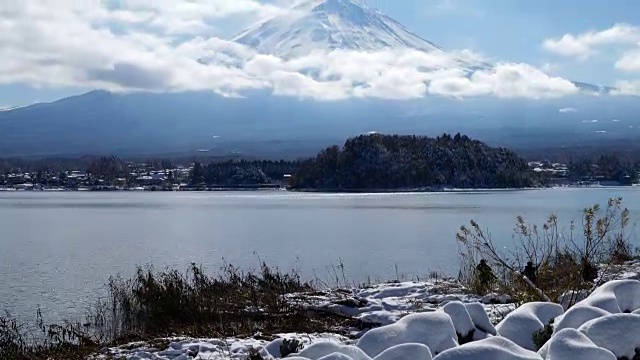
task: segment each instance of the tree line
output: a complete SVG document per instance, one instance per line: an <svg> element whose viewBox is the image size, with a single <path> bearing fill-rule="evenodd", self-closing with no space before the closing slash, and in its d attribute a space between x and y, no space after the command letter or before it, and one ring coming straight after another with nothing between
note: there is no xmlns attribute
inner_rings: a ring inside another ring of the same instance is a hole
<svg viewBox="0 0 640 360"><path fill-rule="evenodd" d="M76 170L89 174L93 178L110 182L116 179L147 174L151 171L166 171L168 180L185 181L192 185L239 186L284 182L287 174L293 175L289 183L293 189L325 190L330 191L353 190L400 189L439 187L474 188L517 188L541 185L545 181L544 176L533 173L522 158L510 150L490 147L481 142L459 134L454 135L444 134L438 137L387 135L374 134L358 136L347 140L343 146L332 146L320 151L316 157L297 161L256 160L244 158L222 158L207 157L184 159L151 158L143 159L124 159L113 156L69 158L25 159L0 159L0 175L5 176L11 172L31 173L33 179L47 179L46 173L63 178L66 171ZM625 156L607 153L595 156L571 158L567 163L566 177L574 182L590 178L618 181L622 184L630 184L637 181L640 162ZM188 178L179 179L171 170L180 165L191 168Z"/></svg>
<svg viewBox="0 0 640 360"><path fill-rule="evenodd" d="M578 180L586 178L600 178L608 180L618 181L622 184L630 184L638 181L638 170L640 170L640 162L635 162L620 159L617 155L601 155L594 160L589 158L585 158L577 160L571 160L568 165L568 170L567 177L573 180Z"/></svg>
<svg viewBox="0 0 640 360"><path fill-rule="evenodd" d="M191 170L189 180L190 185L240 186L264 184L283 181L286 174L291 174L296 171L299 162L286 161L282 160L278 161L264 160L229 160L220 162L211 162L205 165L197 161L194 164Z"/></svg>

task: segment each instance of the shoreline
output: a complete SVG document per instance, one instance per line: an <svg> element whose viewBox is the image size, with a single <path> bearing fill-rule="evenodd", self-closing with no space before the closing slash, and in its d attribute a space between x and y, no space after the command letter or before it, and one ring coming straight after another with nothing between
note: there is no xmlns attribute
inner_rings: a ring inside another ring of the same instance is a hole
<svg viewBox="0 0 640 360"><path fill-rule="evenodd" d="M338 189L334 190L328 189L292 189L283 187L279 185L260 185L262 186L236 187L219 187L191 189L168 189L146 188L86 188L70 189L54 188L32 189L22 189L7 187L0 187L0 193L26 192L30 193L47 192L136 192L197 192L201 193L212 192L283 192L317 194L387 194L442 193L471 193L494 192L509 192L543 190L570 189L606 189L629 188L637 187L637 185L579 186L548 186L516 188L457 188L437 187L390 189Z"/></svg>
<svg viewBox="0 0 640 360"><path fill-rule="evenodd" d="M457 188L436 187L432 188L421 188L399 189L348 189L346 190L342 189L338 190L316 189L287 189L287 191L299 193L315 193L338 194L390 194L413 193L453 193L476 192L501 192L518 191L537 190L546 189L543 187L511 188Z"/></svg>
<svg viewBox="0 0 640 360"><path fill-rule="evenodd" d="M308 339L304 347L327 340L343 345L360 345L369 333L381 332L375 329L391 329L408 319L429 317L433 314L446 314L452 320L449 330L457 348L468 342L482 341L494 337L508 338L526 349L532 334L527 332L514 337L509 333L499 333L500 326L511 318L518 318L529 312L530 306L543 306L555 309L552 318L561 320L569 303L564 295L550 302L518 304L511 296L496 292L489 292L482 295L475 293L455 278L431 275L423 279L386 281L379 283L308 287L299 282L297 288L287 293L288 285L266 297L275 296L287 305L280 309L290 315L305 314L304 321L290 324L280 323L278 312L248 310L243 314L249 317L262 316L278 325L271 331L239 331L227 334L232 328L219 332L189 334L179 327L171 335L153 334L126 335L103 343L92 342L91 332L76 332L90 342L73 345L73 340L66 344L85 359L125 358L130 359L152 358L165 360L190 358L220 360L232 358L232 348L243 352L241 358L247 358L245 353L251 348L263 348L268 350L261 359L276 359L285 356L280 353L282 338ZM634 260L609 268L609 273L601 275L602 284L598 287L605 289L622 285L633 288L640 286L640 261ZM584 293L578 301L600 303L590 294ZM294 279L280 278L284 285ZM195 291L196 297L187 299L200 299L200 291ZM460 318L468 318L473 323L463 322ZM633 294L627 290L619 294ZM372 360L370 356L360 360ZM620 300L629 304L629 299ZM510 318L510 313L519 313ZM187 307L191 303L187 302L183 306ZM544 324L549 320L539 320ZM464 316L455 316L461 312Z"/></svg>
<svg viewBox="0 0 640 360"><path fill-rule="evenodd" d="M290 355L305 358L306 353L313 353L309 348L314 345L326 348L326 352L336 351L351 355L361 351L346 351L360 347L367 351L367 338L388 328L402 343L415 340L401 340L408 336L403 324L409 319L427 319L438 314L446 314L451 320L451 328L435 322L422 324L426 327L437 326L439 331L449 331L456 340L449 351L466 350L470 343L477 344L490 343L496 339L507 339L512 347L524 351L538 352L538 346L531 337L542 330L525 326L531 322L548 323L552 319L561 326L564 317L571 316L576 324L575 328L586 322L570 312L564 298L552 302L516 304L508 295L491 293L481 296L471 293L454 280L445 278L432 278L419 281L399 281L359 287L327 289L305 293L290 293L285 298L302 306L312 317L335 316L353 319L353 325L320 332L309 332L302 329L294 331L237 335L229 337L197 337L181 335L125 343L107 347L90 355L88 359L105 359L100 356L107 354L117 357L141 359L145 358L172 359L174 355L182 354L215 360L222 360L235 357L246 358L255 349L262 355L261 359L273 359L286 358L282 344L285 339L299 341L302 347ZM630 290L638 287L640 262L635 261L620 265L593 294L585 294L574 306L579 308L585 306L598 307L602 295L618 304L629 303ZM597 318L632 316L636 315L610 313L604 310ZM530 312L533 306L543 308L551 315L541 315ZM372 356L363 355L359 357L340 357L346 359L376 359ZM501 331L509 323L516 331ZM387 349L394 345L395 341L383 347ZM626 291L614 292L624 287ZM544 341L552 341L553 335ZM619 312L630 312L631 308Z"/></svg>

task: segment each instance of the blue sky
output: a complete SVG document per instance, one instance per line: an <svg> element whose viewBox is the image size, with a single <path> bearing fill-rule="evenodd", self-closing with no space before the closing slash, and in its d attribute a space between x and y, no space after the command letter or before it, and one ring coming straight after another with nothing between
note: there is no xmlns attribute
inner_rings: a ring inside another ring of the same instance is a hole
<svg viewBox="0 0 640 360"><path fill-rule="evenodd" d="M601 56L577 63L571 59L555 56L543 49L542 43L545 39L559 37L565 34L579 34L611 28L615 23L624 23L640 26L640 1L632 0L540 0L530 1L508 0L404 0L400 1L368 0L420 35L448 49L468 48L493 58L503 61L524 62L541 67L547 64L552 64L552 72L576 80L611 85L621 74L612 67L612 56Z"/></svg>
<svg viewBox="0 0 640 360"><path fill-rule="evenodd" d="M4 59L0 67L0 107L25 105L41 101L49 101L95 89L118 91L140 90L137 81L143 79L147 91L211 90L234 93L243 89L260 87L267 83L275 89L296 84L301 86L284 91L289 94L317 94L323 91L334 91L345 84L302 78L295 70L284 69L282 60L270 65L273 72L256 74L222 67L218 64L204 67L196 61L205 53L221 49L242 53L244 65L256 59L265 65L264 58L246 54L247 49L237 49L223 41L248 25L286 11L294 0L196 0L192 3L179 0L88 0L82 3L72 0L52 2L0 0L7 2L0 10L0 57ZM640 94L640 0L539 0L533 1L501 0L365 0L368 5L381 10L424 38L452 51L469 51L504 66L489 74L483 72L471 84L452 68L448 74L452 76L435 91L421 84L403 84L416 90L407 97L425 96L431 93L459 96L482 94L504 96L508 89L499 84L502 75L535 83L535 88L563 89L561 93L569 93L565 79L626 88L625 94ZM381 82L399 83L389 76L370 80L370 85L382 86ZM400 78L415 74L414 69L392 68ZM357 94L353 90L340 88L345 97ZM374 62L381 58L371 56L372 68L383 65ZM517 89L523 94L531 93L520 88L527 85L520 84ZM383 64L386 69L399 64Z"/></svg>

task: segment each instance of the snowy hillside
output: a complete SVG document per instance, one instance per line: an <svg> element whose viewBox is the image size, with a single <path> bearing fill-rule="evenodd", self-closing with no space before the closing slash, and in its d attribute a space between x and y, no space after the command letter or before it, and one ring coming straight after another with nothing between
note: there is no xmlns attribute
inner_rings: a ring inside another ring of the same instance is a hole
<svg viewBox="0 0 640 360"><path fill-rule="evenodd" d="M312 51L323 50L329 51L339 49L363 51L373 51L397 48L410 48L428 52L441 50L438 46L416 35L399 23L378 11L351 0L312 0L297 6L285 15L281 15L249 28L234 38L233 41L252 47L261 53L275 55L282 58L296 57L308 54Z"/></svg>

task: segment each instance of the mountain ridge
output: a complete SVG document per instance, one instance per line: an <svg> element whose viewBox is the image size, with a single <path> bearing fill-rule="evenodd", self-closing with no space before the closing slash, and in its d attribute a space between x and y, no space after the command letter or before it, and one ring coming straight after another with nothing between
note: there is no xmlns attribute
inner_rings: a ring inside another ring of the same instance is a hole
<svg viewBox="0 0 640 360"><path fill-rule="evenodd" d="M640 103L633 98L613 96L592 96L610 94L614 88L574 82L583 92L563 98L532 101L525 99L502 99L487 97L467 98L463 101L434 96L408 100L392 100L352 97L344 100L322 101L275 95L269 89L244 91L241 98L227 98L211 91L167 93L115 93L99 90L47 103L0 111L0 156L109 154L127 154L180 152L189 153L202 149L211 150L210 154L223 155L239 151L245 154L313 154L323 147L356 135L370 132L431 135L460 132L495 144L509 146L542 146L547 143L562 146L579 141L614 141L621 138L636 139L640 136L640 122L635 114L640 113ZM294 32L287 33L286 22L278 24L271 34L275 40L266 43L265 47L282 44L283 56L293 55L289 51L296 41L302 43L318 28L329 25L337 26L338 35L327 40L326 32L321 31L315 44L325 51L344 46L353 46L353 51L368 46L374 51L376 47L395 39L392 45L404 48L415 40L428 51L445 51L441 47L414 34L401 25L387 29L400 29L401 36L390 36L382 25L397 24L377 10L364 8L349 0L326 0L307 4L309 12L295 14L293 22L303 19L298 25L311 24L311 28L297 33L300 38L291 40ZM348 19L365 22L362 28L339 21L335 17L345 6L354 13ZM560 112L564 108L577 109L571 112ZM377 31L367 34L367 26Z"/></svg>

